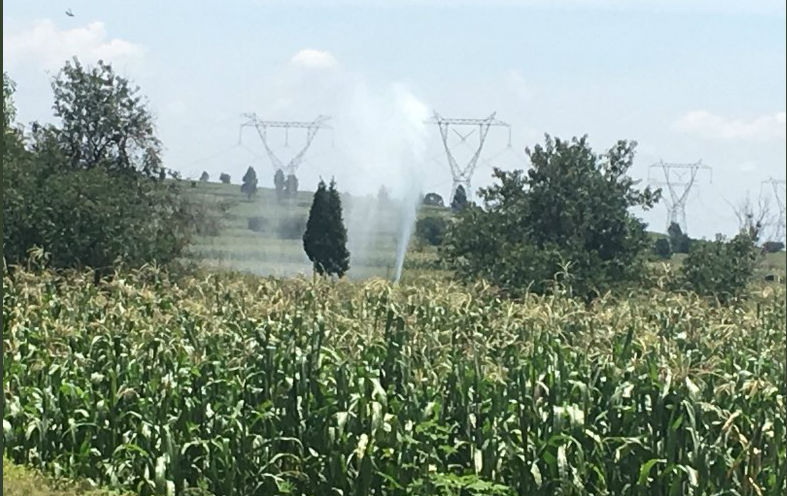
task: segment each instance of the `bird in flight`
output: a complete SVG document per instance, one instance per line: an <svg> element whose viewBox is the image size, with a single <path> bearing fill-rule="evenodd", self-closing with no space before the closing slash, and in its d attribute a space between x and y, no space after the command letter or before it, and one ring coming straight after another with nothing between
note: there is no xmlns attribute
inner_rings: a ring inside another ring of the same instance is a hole
<svg viewBox="0 0 787 496"><path fill-rule="evenodd" d="M71 17L74 17L74 15L71 10L72 9L68 9L65 13L67 13L65 14Z"/></svg>

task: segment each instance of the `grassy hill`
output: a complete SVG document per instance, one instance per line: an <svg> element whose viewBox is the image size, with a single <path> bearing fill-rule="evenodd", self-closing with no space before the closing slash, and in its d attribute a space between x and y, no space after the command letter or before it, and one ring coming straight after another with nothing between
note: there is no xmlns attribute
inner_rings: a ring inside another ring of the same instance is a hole
<svg viewBox="0 0 787 496"><path fill-rule="evenodd" d="M311 274L311 266L303 250L301 237L313 195L312 191L300 191L296 198L279 202L273 189L261 187L251 199L240 192L240 185L208 182L195 182L188 192L204 204L219 208L222 204L226 209L221 228L212 235L198 236L191 248L191 256L208 267L236 270L262 275L280 275ZM343 194L344 221L348 229L348 243L351 256L349 277L355 279L374 277L391 278L394 271L397 245L402 229L403 211L399 202L393 199L382 205L374 196L359 197ZM420 274L437 272L432 268L436 259L436 250L418 246L411 238L405 262L405 277L416 271ZM762 274L784 274L787 266L787 253L767 253L761 267ZM418 211L418 217L430 215L450 215L450 209L421 206ZM676 253L670 261L677 269L686 255ZM648 232L649 238L653 241L667 236L662 233ZM249 219L256 219L258 224L255 230L250 229Z"/></svg>
<svg viewBox="0 0 787 496"><path fill-rule="evenodd" d="M204 182L195 182L188 192L204 204L226 209L220 230L214 233L197 237L191 249L191 256L210 267L238 270L261 275L282 275L311 274L311 266L304 252L301 238L314 192L302 191L294 198L278 202L274 189L260 188L250 199L242 194L238 185ZM382 203L374 197L360 197L343 194L344 221L348 229L348 246L351 254L349 278L391 277L395 266L397 245L401 236L404 213L401 203L393 199ZM405 266L413 268L427 266L435 257L432 251L410 249ZM431 207L420 207L419 215L448 214L448 210Z"/></svg>

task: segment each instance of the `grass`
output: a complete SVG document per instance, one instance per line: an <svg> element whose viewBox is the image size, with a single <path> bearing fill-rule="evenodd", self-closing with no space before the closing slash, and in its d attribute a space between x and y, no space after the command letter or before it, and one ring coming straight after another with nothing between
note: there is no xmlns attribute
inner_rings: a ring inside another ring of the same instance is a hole
<svg viewBox="0 0 787 496"><path fill-rule="evenodd" d="M191 257L202 262L208 267L243 271L261 275L311 275L311 265L304 253L300 234L296 232L285 239L279 231L280 223L301 221L305 224L312 198L312 192L301 191L295 199L278 202L273 189L260 188L251 199L240 193L240 186L206 182L198 182L187 191L195 198L210 205L217 205L221 202L230 202L231 206L223 220L223 228L214 236L198 236L191 248ZM348 231L351 256L349 277L355 279L374 277L388 277L393 273L402 215L399 204L392 200L382 206L373 198L343 195L344 218ZM419 216L432 215L449 215L451 210L425 206L419 209ZM434 260L434 251L420 250L411 244L406 258L430 256ZM262 218L263 227L261 232L250 231L247 220L253 217Z"/></svg>
<svg viewBox="0 0 787 496"><path fill-rule="evenodd" d="M124 494L117 491L93 488L86 484L80 484L73 481L59 480L44 475L33 469L18 465L3 457L3 496L120 496Z"/></svg>

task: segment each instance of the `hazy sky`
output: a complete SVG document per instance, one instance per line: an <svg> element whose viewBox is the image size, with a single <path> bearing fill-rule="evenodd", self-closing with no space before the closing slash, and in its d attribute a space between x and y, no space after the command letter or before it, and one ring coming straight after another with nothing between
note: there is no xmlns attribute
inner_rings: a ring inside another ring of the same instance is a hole
<svg viewBox="0 0 787 496"><path fill-rule="evenodd" d="M544 133L564 138L588 133L591 145L599 152L623 138L640 142L633 176L647 180L649 165L656 161L693 162L701 159L713 168L712 175L701 176L688 204L688 226L692 235L712 237L715 232L732 233L738 224L730 206L748 194L759 195L763 179L785 177L785 8L783 0L723 1L465 1L229 1L225 2L149 1L25 1L3 2L3 67L19 85L16 97L20 122L52 120L50 79L72 54L91 64L101 57L140 86L155 114L167 165L195 179L205 169L214 177L228 171L236 182L252 164L266 187L272 184L273 170L253 130L243 132L243 146L238 145L242 112L252 112L271 120L312 120L320 114L331 115L332 131L320 131L298 175L303 189L313 189L318 177L336 177L341 190L375 194L384 182L395 192L414 181L405 175L416 174L419 189L449 195L451 181L436 127L422 123L435 110L448 117L484 117L496 110L498 118L512 125L512 148L507 150L505 130L493 129L472 186L489 184L491 165L525 168L524 147L542 141ZM304 136L292 131L286 148L283 133L270 132L271 143L286 162ZM662 204L644 216L654 230L664 230L667 209ZM453 140L461 160L471 149Z"/></svg>

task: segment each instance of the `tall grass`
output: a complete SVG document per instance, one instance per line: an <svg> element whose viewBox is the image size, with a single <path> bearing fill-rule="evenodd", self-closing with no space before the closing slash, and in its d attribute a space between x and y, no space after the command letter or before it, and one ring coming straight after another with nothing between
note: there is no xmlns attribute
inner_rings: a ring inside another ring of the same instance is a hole
<svg viewBox="0 0 787 496"><path fill-rule="evenodd" d="M143 494L298 495L420 495L783 494L785 490L785 291L780 289L756 295L747 306L717 307L690 295L653 292L624 300L602 299L591 307L558 296L506 301L482 284L469 289L439 282L397 287L381 281L358 283L265 279L235 275L208 275L175 282L153 269L144 269L96 288L90 276L21 272L4 281L5 450L8 458L56 473L86 477L100 484L128 488Z"/></svg>

